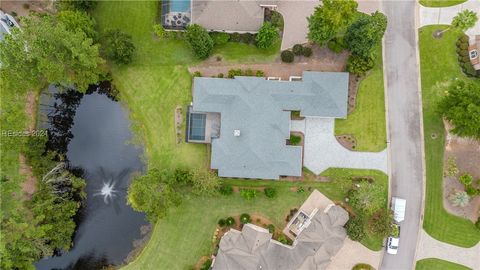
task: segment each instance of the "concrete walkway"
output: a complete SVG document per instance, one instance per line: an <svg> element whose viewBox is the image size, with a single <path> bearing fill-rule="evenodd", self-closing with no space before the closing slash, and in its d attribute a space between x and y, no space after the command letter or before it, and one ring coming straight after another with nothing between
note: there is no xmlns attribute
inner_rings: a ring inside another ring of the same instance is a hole
<svg viewBox="0 0 480 270"><path fill-rule="evenodd" d="M453 18L455 16L461 11L467 9L476 12L479 17L480 15L480 0L470 0L466 2L458 5L448 7L438 8L434 8L424 7L420 5L419 13L420 17L420 22L419 27L427 25L432 25L439 24L450 25ZM471 36L480 34L480 21L478 21L475 26L467 30L466 34Z"/></svg>
<svg viewBox="0 0 480 270"><path fill-rule="evenodd" d="M316 0L290 0L286 1L278 1L277 6L277 11L282 14L284 21L284 30L281 47L281 51L292 47L296 44L302 44L307 42L308 26L307 18L314 12L316 6L320 5L322 1ZM380 9L380 0L357 0L359 4L358 9L360 11L369 14Z"/></svg>
<svg viewBox="0 0 480 270"><path fill-rule="evenodd" d="M419 244L417 249L416 260L420 260L428 258L436 258L448 261L466 266L472 269L476 270L480 269L480 242L475 246L471 248L464 248L448 244L437 240L428 235L423 229L420 234Z"/></svg>
<svg viewBox="0 0 480 270"><path fill-rule="evenodd" d="M387 173L387 154L386 150L379 152L363 152L351 151L341 146L334 136L334 119L324 118L308 117L303 120L291 120L291 131L297 131L301 132L305 135L304 150L304 166L316 174L319 174L330 167L341 168L370 169L375 169Z"/></svg>
<svg viewBox="0 0 480 270"><path fill-rule="evenodd" d="M327 266L326 270L348 270L353 268L357 264L361 263L365 263L370 265L374 267L374 269L379 269L382 256L384 249L380 251L373 251L367 248L360 243L352 240L347 237L344 242L343 246L334 257L331 258L331 263Z"/></svg>

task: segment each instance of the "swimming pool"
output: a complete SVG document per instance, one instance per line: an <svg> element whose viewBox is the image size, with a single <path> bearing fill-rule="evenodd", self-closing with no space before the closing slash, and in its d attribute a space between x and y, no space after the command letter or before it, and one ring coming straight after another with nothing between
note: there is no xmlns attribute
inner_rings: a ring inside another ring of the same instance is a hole
<svg viewBox="0 0 480 270"><path fill-rule="evenodd" d="M170 9L169 7L170 12L189 12L190 10L190 0L170 0Z"/></svg>

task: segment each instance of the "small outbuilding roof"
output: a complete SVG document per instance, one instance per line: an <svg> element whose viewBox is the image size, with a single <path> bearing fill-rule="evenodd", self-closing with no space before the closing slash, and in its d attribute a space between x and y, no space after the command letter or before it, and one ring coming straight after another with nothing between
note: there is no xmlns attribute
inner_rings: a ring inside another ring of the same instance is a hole
<svg viewBox="0 0 480 270"><path fill-rule="evenodd" d="M193 112L213 112L220 113L221 120L219 137L212 140L211 169L218 169L218 175L224 177L256 178L267 179L277 179L281 176L300 176L302 168L302 147L285 145L290 136L290 125L291 111L300 111L301 116L310 116L336 118L345 118L347 114L348 73L336 72L303 72L303 81L271 81L256 77L235 77L235 79L207 78L198 77L194 78L193 99Z"/></svg>

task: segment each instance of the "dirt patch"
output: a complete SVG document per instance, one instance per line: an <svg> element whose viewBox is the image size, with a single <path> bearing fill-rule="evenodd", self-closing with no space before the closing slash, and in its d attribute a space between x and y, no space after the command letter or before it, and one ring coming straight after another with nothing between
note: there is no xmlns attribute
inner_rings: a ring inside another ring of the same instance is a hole
<svg viewBox="0 0 480 270"><path fill-rule="evenodd" d="M478 219L480 210L480 195L475 196L466 207L456 207L452 205L448 198L450 194L456 190L464 190L464 186L458 180L458 176L468 172L474 179L474 186L478 187L477 179L480 179L480 141L468 138L461 138L449 132L452 127L448 122L444 121L444 124L447 131L444 160L444 168L447 168L448 160L454 160L459 173L455 176L450 176L444 177L443 186L443 203L445 208L449 213L466 218L474 222Z"/></svg>
<svg viewBox="0 0 480 270"><path fill-rule="evenodd" d="M183 123L183 116L184 114L182 106L177 105L175 109L175 125L176 139L176 143L179 144L183 141L184 138L183 133L183 127L182 129Z"/></svg>
<svg viewBox="0 0 480 270"><path fill-rule="evenodd" d="M356 99L358 90L358 86L361 79L361 78L353 74L349 74L348 96L348 114L352 113L354 111L356 104Z"/></svg>
<svg viewBox="0 0 480 270"><path fill-rule="evenodd" d="M133 249L127 256L124 261L124 265L126 265L130 262L134 260L141 252L150 239L152 231L152 226L150 223L149 225L145 225L140 227L141 236L142 238L133 241Z"/></svg>
<svg viewBox="0 0 480 270"><path fill-rule="evenodd" d="M351 150L355 150L357 144L356 140L354 136L349 134L345 134L341 135L335 136L337 140L341 145L347 149Z"/></svg>
<svg viewBox="0 0 480 270"><path fill-rule="evenodd" d="M272 63L233 64L222 60L218 61L217 54L211 57L199 65L190 67L189 70L192 73L198 71L205 77L209 77L216 76L221 73L226 75L230 69L244 69L260 70L265 73L265 77L279 77L283 80L288 80L292 76L301 76L304 71L345 71L346 65L346 61L348 57L348 53L344 52L337 54L324 47L319 47L315 45L312 48L313 52L312 56L308 58L302 56L296 57L294 63L282 63L278 58Z"/></svg>
<svg viewBox="0 0 480 270"><path fill-rule="evenodd" d="M30 200L32 196L35 192L37 190L36 183L36 179L33 174L32 169L32 167L27 164L27 160L23 154L19 155L20 174L24 175L26 180L22 183L21 187L24 197L24 199L29 200Z"/></svg>
<svg viewBox="0 0 480 270"><path fill-rule="evenodd" d="M20 0L10 1L6 1L2 0L0 3L0 9L12 15L22 16L26 16L32 11L39 13L53 13L55 10L54 1L45 0L29 1Z"/></svg>

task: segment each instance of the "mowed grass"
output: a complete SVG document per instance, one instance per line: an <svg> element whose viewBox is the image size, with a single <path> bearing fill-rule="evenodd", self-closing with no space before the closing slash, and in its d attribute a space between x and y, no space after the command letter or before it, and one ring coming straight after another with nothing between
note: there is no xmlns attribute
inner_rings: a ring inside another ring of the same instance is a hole
<svg viewBox="0 0 480 270"><path fill-rule="evenodd" d="M418 270L467 270L471 269L467 267L462 265L439 259L434 258L430 258L428 259L424 259L416 262L416 266L415 269Z"/></svg>
<svg viewBox="0 0 480 270"><path fill-rule="evenodd" d="M429 7L445 7L452 6L456 5L461 4L467 1L468 0L420 0L419 2L422 6Z"/></svg>
<svg viewBox="0 0 480 270"><path fill-rule="evenodd" d="M423 227L431 236L441 241L464 247L472 247L480 241L480 232L471 221L447 213L443 206L443 162L445 138L445 132L441 117L436 111L436 104L442 96L449 81L455 78L469 80L461 71L457 61L456 48L455 43L460 33L452 30L445 32L443 37L435 40L432 35L433 31L446 28L448 26L427 26L419 30L422 90L424 135L426 162L426 196ZM434 133L436 138L431 138Z"/></svg>
<svg viewBox="0 0 480 270"><path fill-rule="evenodd" d="M328 183L310 182L271 181L261 180L225 180L225 182L234 186L245 187L276 187L278 194L276 199L269 199L263 193L259 193L256 198L250 201L245 200L237 192L230 196L201 197L189 195L185 198L180 206L170 210L166 217L158 221L154 229L150 240L140 255L123 269L189 269L203 256L210 256L214 249L212 240L218 219L239 215L243 213L258 214L266 217L278 228L283 229L286 224L285 219L290 209L299 207L310 194L309 187L317 189L331 199L337 201L342 201L352 184L351 178L355 176L369 176L374 177L375 181L384 188L386 197L388 186L387 176L381 172L369 170L329 169L323 175L331 177L334 181ZM367 239L362 243L376 250L381 249L382 244L381 239L372 238ZM292 190L292 188L302 186L306 192L300 193Z"/></svg>
<svg viewBox="0 0 480 270"><path fill-rule="evenodd" d="M377 53L378 57L375 66L364 79L360 82L354 111L346 117L348 119L336 119L335 124L335 135L350 134L356 138L357 144L355 150L360 151L368 151L377 152L386 148L386 126L384 88L383 66L382 55L382 49L379 47Z"/></svg>
<svg viewBox="0 0 480 270"><path fill-rule="evenodd" d="M263 50L258 48L253 45L248 45L243 43L233 42L228 42L226 45L216 46L213 52L214 55L221 55L225 61L236 63L235 62L243 63L242 62L256 63L254 62L266 62L274 60L279 54L281 40L279 39L271 48Z"/></svg>

